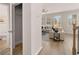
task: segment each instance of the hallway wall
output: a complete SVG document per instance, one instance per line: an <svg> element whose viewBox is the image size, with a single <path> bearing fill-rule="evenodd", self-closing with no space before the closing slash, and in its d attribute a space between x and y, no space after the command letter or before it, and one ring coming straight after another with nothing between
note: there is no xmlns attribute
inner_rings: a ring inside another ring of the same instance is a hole
<svg viewBox="0 0 79 59"><path fill-rule="evenodd" d="M26 55L26 54L30 55L31 53L31 14L30 10L31 12L31 7L30 3L23 3L23 23L22 21L23 25L23 54Z"/></svg>
<svg viewBox="0 0 79 59"><path fill-rule="evenodd" d="M41 43L42 45L42 38L41 35L42 37L41 32L41 22L42 24L41 20L42 22L41 18L41 14L42 16L41 11L41 4L36 4L24 3L23 6L23 54L34 54L32 55L38 54L38 53L42 47Z"/></svg>
<svg viewBox="0 0 79 59"><path fill-rule="evenodd" d="M42 13L41 15L42 7L41 9L42 5L41 4L37 4L33 3L35 4L31 4L31 54L34 54L32 55L39 54L37 53L41 50L42 46L42 38L41 29L42 17Z"/></svg>

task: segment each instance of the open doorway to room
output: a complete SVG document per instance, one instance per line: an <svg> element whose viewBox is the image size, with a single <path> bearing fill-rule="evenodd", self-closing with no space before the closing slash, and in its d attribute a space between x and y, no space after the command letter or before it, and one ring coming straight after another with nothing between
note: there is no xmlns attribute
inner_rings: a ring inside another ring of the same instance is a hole
<svg viewBox="0 0 79 59"><path fill-rule="evenodd" d="M11 45L10 40L10 15L9 17L10 13L10 10L9 12L10 8L10 5L8 4L0 4L0 55L9 55L10 53L10 43ZM11 33L12 33L12 32L11 31Z"/></svg>
<svg viewBox="0 0 79 59"><path fill-rule="evenodd" d="M23 51L23 46L22 48L23 45L22 40L23 42L22 37L22 3L17 4L14 8L15 10L14 14L15 18L14 17L15 21L15 45L13 49L13 55L18 55L18 54L22 55Z"/></svg>
<svg viewBox="0 0 79 59"><path fill-rule="evenodd" d="M39 54L42 55L71 55L74 53L72 51L74 50L72 49L74 45L75 47L76 53L76 55L79 50L79 33L76 31L75 35L72 34L74 34L73 31L73 22L77 23L76 24L76 28L77 26L79 29L79 19L78 21L79 17L79 11L78 10L74 10L72 11L68 11L56 13L43 14L42 17L42 42L43 48ZM76 40L75 44L73 40L74 40L73 37L75 36L75 42Z"/></svg>
<svg viewBox="0 0 79 59"><path fill-rule="evenodd" d="M62 15L61 14L57 14L55 15L51 13L51 14L44 14L42 15L42 45L43 45L43 48L42 51L40 52L40 54L44 54L44 55L56 55L57 54L58 55L58 54L63 54L63 52L62 52L63 48L61 46L63 46L63 42L64 42L64 40L63 37L64 37L64 32L63 31L64 31L62 23L63 24ZM60 31L62 36L60 39ZM60 50L60 52L58 52L58 48ZM60 45L60 46L59 45ZM62 49L62 50L61 50Z"/></svg>

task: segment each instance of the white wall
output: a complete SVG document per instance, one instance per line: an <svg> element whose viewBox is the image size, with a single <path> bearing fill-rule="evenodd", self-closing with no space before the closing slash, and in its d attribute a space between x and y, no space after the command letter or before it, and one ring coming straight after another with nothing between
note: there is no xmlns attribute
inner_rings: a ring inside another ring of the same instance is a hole
<svg viewBox="0 0 79 59"><path fill-rule="evenodd" d="M29 3L23 3L23 54L31 54L31 7Z"/></svg>
<svg viewBox="0 0 79 59"><path fill-rule="evenodd" d="M38 53L42 47L42 39L41 35L42 37L41 32L41 25L42 21L41 23L42 19L42 15L41 12L42 8L40 7L43 5L39 4L31 4L31 54L34 54L32 55L37 54L38 54Z"/></svg>
<svg viewBox="0 0 79 59"><path fill-rule="evenodd" d="M39 51L42 47L41 43L42 44L41 30L41 22L42 24L41 19L41 4L33 4L25 3L27 4L23 4L23 54L38 54Z"/></svg>

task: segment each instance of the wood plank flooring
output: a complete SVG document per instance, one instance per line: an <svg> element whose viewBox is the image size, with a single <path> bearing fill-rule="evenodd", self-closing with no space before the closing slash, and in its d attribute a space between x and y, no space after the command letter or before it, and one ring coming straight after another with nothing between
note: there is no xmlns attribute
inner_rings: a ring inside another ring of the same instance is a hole
<svg viewBox="0 0 79 59"><path fill-rule="evenodd" d="M49 35L47 34L45 35L43 35L42 40L43 38L42 43L43 48L40 52L39 55L72 55L72 45L73 41L72 43L73 39L72 35L65 34L64 41L54 41L53 39L49 39ZM0 40L0 55L9 55L10 53L10 49L9 48L5 48L6 46L6 42L7 41L3 40L4 41ZM15 46L17 47L14 49L13 50L13 55L22 55L22 50L23 46L22 48L22 43L19 44Z"/></svg>
<svg viewBox="0 0 79 59"><path fill-rule="evenodd" d="M43 40L42 44L43 42L42 46L43 44L43 48L40 52L39 55L72 55L72 43L73 39L72 35L67 35L69 34L65 35L64 40L65 41L54 41L53 39L49 39L48 34L44 35L43 36Z"/></svg>
<svg viewBox="0 0 79 59"><path fill-rule="evenodd" d="M0 55L10 55L10 48L7 48L6 44L7 46L7 44L6 40L0 40ZM17 45L16 46L14 50L13 48L13 55L22 55L22 43L21 43Z"/></svg>
<svg viewBox="0 0 79 59"><path fill-rule="evenodd" d="M7 48L6 44L7 46L7 44L6 40L0 40L0 55L10 55L10 48Z"/></svg>
<svg viewBox="0 0 79 59"><path fill-rule="evenodd" d="M22 43L18 44L17 44L15 48L13 50L13 55L22 55L22 49L23 51Z"/></svg>

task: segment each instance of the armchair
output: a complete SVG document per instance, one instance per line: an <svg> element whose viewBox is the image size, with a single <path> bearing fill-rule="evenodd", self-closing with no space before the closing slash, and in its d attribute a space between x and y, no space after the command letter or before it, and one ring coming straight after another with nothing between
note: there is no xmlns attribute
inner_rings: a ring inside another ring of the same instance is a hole
<svg viewBox="0 0 79 59"><path fill-rule="evenodd" d="M59 41L64 40L64 31L62 27L57 27L59 28L52 28L49 32L49 38L51 38L55 40L61 40Z"/></svg>

